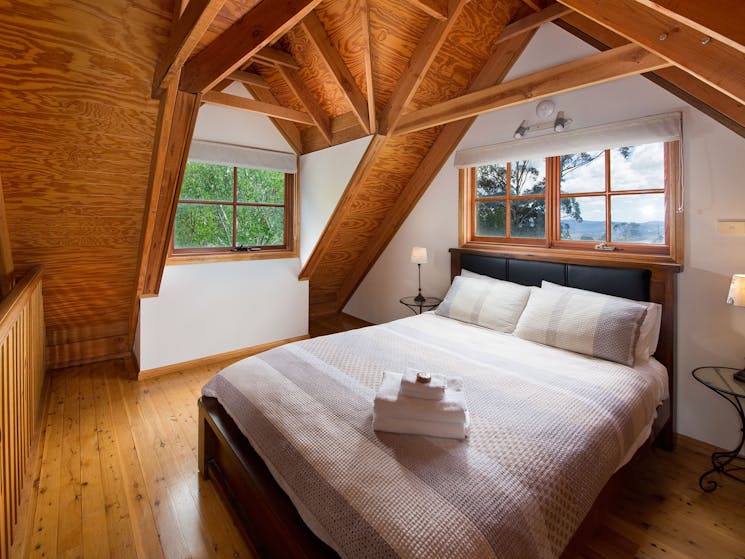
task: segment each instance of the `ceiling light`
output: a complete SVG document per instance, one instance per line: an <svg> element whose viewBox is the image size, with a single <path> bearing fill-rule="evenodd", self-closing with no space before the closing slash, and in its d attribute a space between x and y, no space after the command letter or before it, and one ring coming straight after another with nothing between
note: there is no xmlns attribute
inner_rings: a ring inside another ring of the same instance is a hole
<svg viewBox="0 0 745 559"><path fill-rule="evenodd" d="M568 122L564 115L564 111L559 111L556 118L554 122L554 131L558 132L562 132L565 128Z"/></svg>
<svg viewBox="0 0 745 559"><path fill-rule="evenodd" d="M515 139L519 139L523 138L525 134L528 130L527 121L523 120L514 133L514 137Z"/></svg>

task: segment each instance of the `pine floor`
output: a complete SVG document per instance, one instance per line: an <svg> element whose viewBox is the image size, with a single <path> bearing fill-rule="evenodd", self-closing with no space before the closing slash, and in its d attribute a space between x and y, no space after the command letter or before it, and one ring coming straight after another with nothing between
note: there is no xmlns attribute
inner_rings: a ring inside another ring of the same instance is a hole
<svg viewBox="0 0 745 559"><path fill-rule="evenodd" d="M52 392L46 422L45 439L33 526L26 541L27 557L119 557L124 558L251 557L211 484L201 481L197 473L197 400L202 385L220 368L183 372L141 382L131 380L127 362L120 360L59 370L52 374ZM707 467L707 448L688 443L669 453L655 449L634 465L630 480L602 527L580 557L585 559L658 558L745 559L745 485L725 478L714 494L705 494L697 486L698 475Z"/></svg>

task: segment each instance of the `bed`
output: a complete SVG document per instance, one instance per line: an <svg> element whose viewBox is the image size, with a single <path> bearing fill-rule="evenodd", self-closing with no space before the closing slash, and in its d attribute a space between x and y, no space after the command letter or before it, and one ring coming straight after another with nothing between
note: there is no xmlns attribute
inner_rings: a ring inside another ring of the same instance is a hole
<svg viewBox="0 0 745 559"><path fill-rule="evenodd" d="M674 267L650 264L635 268L585 265L570 258L550 262L526 256L451 249L452 275L459 276L461 269L524 285L541 285L542 281L664 305L655 360L633 369L489 331L430 313L358 331L304 341L267 352L229 367L207 384L200 401L199 468L203 476L214 481L259 556L290 557L433 557L557 557L579 537L615 472L649 439L669 449L672 444L672 380L674 331ZM400 370L407 366L463 373L473 426L468 442L374 432L370 424L372 399L383 370Z"/></svg>

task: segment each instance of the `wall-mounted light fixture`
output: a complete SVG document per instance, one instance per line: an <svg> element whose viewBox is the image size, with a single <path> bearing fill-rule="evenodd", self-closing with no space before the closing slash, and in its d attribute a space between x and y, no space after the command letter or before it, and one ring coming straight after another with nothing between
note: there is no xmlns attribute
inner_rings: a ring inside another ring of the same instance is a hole
<svg viewBox="0 0 745 559"><path fill-rule="evenodd" d="M527 133L542 130L548 130L552 129L556 132L562 132L572 123L572 119L566 117L564 111L559 111L554 120L549 120L533 124L529 124L527 120L523 120L515 131L513 135L515 139L522 139ZM543 100L536 107L536 114L539 118L544 119L548 118L554 113L555 105L553 101L549 100Z"/></svg>

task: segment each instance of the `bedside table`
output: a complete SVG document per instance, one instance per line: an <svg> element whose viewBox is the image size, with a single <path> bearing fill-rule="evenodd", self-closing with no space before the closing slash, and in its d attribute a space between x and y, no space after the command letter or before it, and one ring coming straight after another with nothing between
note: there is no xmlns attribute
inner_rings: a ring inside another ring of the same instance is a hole
<svg viewBox="0 0 745 559"><path fill-rule="evenodd" d="M741 437L738 445L734 450L714 452L711 457L712 468L700 476L699 483L701 489L707 492L713 492L718 486L716 481L708 480L704 486L704 479L715 471L741 482L745 482L745 478L736 476L732 472L745 470L745 458L738 456L745 442L745 413L743 409L743 402L745 398L745 383L735 380L734 375L737 369L726 367L707 366L694 369L692 374L695 379L731 403L739 414L741 431Z"/></svg>
<svg viewBox="0 0 745 559"><path fill-rule="evenodd" d="M408 296L400 299L400 303L406 306L415 314L421 314L422 312L434 309L442 302L442 299L435 297L425 297L423 301L417 301L415 296Z"/></svg>

